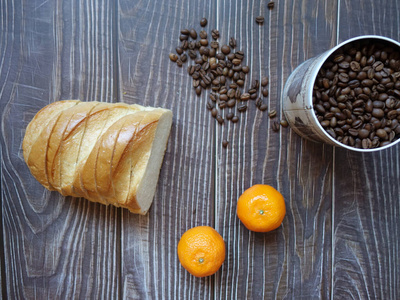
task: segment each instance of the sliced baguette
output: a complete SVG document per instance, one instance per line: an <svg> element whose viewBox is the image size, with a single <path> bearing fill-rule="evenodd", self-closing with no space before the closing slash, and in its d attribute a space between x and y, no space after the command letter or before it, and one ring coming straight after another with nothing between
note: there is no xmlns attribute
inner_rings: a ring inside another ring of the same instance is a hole
<svg viewBox="0 0 400 300"><path fill-rule="evenodd" d="M33 119L27 128L23 143L24 158L34 177L48 189L58 191L64 195L79 197L84 197L91 201L123 207L135 213L145 214L152 203L172 123L172 112L166 109L145 107L139 105L115 104L71 100L57 102L42 109Z"/></svg>

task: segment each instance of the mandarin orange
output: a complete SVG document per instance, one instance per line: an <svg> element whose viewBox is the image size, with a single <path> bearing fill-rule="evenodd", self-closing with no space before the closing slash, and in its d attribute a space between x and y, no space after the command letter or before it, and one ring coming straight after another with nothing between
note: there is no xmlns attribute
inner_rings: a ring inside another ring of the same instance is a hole
<svg viewBox="0 0 400 300"><path fill-rule="evenodd" d="M177 250L179 259L182 265L188 272L197 277L202 277L209 276L218 271L225 259L225 242L219 233L211 227L207 226L199 226L190 229L183 234L178 244Z"/></svg>
<svg viewBox="0 0 400 300"><path fill-rule="evenodd" d="M246 190L239 198L237 204L237 214L242 223L251 231L260 232L268 232L278 228L281 224L286 213L286 208L284 199L281 193L271 186L262 184L256 184Z"/></svg>

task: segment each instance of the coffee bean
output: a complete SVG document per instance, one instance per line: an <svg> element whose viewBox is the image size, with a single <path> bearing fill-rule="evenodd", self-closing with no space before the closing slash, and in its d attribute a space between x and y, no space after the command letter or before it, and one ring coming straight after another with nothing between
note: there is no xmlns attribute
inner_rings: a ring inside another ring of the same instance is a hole
<svg viewBox="0 0 400 300"><path fill-rule="evenodd" d="M210 48L209 51L209 57L211 57L212 58L216 56L216 49L214 48ZM211 43L213 43L212 41Z"/></svg>
<svg viewBox="0 0 400 300"><path fill-rule="evenodd" d="M240 99L241 95L241 91L240 90L236 90L235 94L235 98L238 99Z"/></svg>
<svg viewBox="0 0 400 300"><path fill-rule="evenodd" d="M196 88L199 86L200 82L200 80L193 80L193 87Z"/></svg>
<svg viewBox="0 0 400 300"><path fill-rule="evenodd" d="M234 116L235 115L231 112L230 112L226 115L226 119L229 120L231 120Z"/></svg>
<svg viewBox="0 0 400 300"><path fill-rule="evenodd" d="M215 102L219 99L218 98L217 94L213 93L210 93L209 98L214 102Z"/></svg>
<svg viewBox="0 0 400 300"><path fill-rule="evenodd" d="M192 39L197 39L197 34L196 30L192 28L191 30L190 28L189 34Z"/></svg>
<svg viewBox="0 0 400 300"><path fill-rule="evenodd" d="M271 110L268 115L269 115L269 118L273 118L276 117L277 113L276 110Z"/></svg>
<svg viewBox="0 0 400 300"><path fill-rule="evenodd" d="M201 39L207 39L207 35L206 31L203 30L199 32L199 35Z"/></svg>
<svg viewBox="0 0 400 300"><path fill-rule="evenodd" d="M333 128L337 126L337 119L334 115L330 120L329 122L327 119L329 126Z"/></svg>
<svg viewBox="0 0 400 300"><path fill-rule="evenodd" d="M179 39L181 40L179 41L187 41L189 37L190 36L184 35L180 35Z"/></svg>
<svg viewBox="0 0 400 300"><path fill-rule="evenodd" d="M226 94L222 94L222 96L220 93L219 99L222 101L228 101L228 96Z"/></svg>
<svg viewBox="0 0 400 300"><path fill-rule="evenodd" d="M227 45L223 45L221 48L222 53L226 55L228 55L231 51L230 47Z"/></svg>
<svg viewBox="0 0 400 300"><path fill-rule="evenodd" d="M195 51L193 50L189 50L188 53L189 57L193 60L196 59L197 55Z"/></svg>
<svg viewBox="0 0 400 300"><path fill-rule="evenodd" d="M226 86L221 86L221 87L219 91L220 94L227 94L227 90L228 91ZM220 83L223 84L225 83L225 77L223 76L221 76L220 79ZM224 82L222 82L223 80Z"/></svg>
<svg viewBox="0 0 400 300"><path fill-rule="evenodd" d="M222 101L222 99L218 104L218 105L220 109L224 109L227 105L226 101Z"/></svg>
<svg viewBox="0 0 400 300"><path fill-rule="evenodd" d="M286 120L282 119L281 121L280 119L280 125L285 128L288 127L289 124L288 123Z"/></svg>
<svg viewBox="0 0 400 300"><path fill-rule="evenodd" d="M358 136L362 139L366 138L370 135L370 131L366 129L362 129L358 131Z"/></svg>
<svg viewBox="0 0 400 300"><path fill-rule="evenodd" d="M187 56L185 53L181 55L180 58L180 59L183 63L187 61Z"/></svg>
<svg viewBox="0 0 400 300"><path fill-rule="evenodd" d="M349 62L345 61L343 61L338 64L340 68L344 69L348 69L350 66Z"/></svg>
<svg viewBox="0 0 400 300"><path fill-rule="evenodd" d="M252 95L257 93L257 90L254 88L252 88L248 90L248 92L251 96Z"/></svg>
<svg viewBox="0 0 400 300"><path fill-rule="evenodd" d="M384 140L388 139L388 135L386 131L383 129L379 129L376 131L376 135L380 138Z"/></svg>
<svg viewBox="0 0 400 300"><path fill-rule="evenodd" d="M230 120L234 123L237 123L239 121L239 117L235 116Z"/></svg>
<svg viewBox="0 0 400 300"><path fill-rule="evenodd" d="M315 110L320 113L323 114L325 113L325 108L320 104L318 104L314 106Z"/></svg>
<svg viewBox="0 0 400 300"><path fill-rule="evenodd" d="M338 120L346 120L346 118L347 118L345 114L341 112L337 112L336 111L335 116Z"/></svg>
<svg viewBox="0 0 400 300"><path fill-rule="evenodd" d="M382 71L384 67L384 63L381 61L376 61L372 66L376 72Z"/></svg>
<svg viewBox="0 0 400 300"><path fill-rule="evenodd" d="M269 91L267 87L264 87L262 90L262 94L264 97L268 97Z"/></svg>
<svg viewBox="0 0 400 300"><path fill-rule="evenodd" d="M351 127L358 129L359 128L362 126L363 122L362 120L358 119L359 120L355 120L351 123Z"/></svg>
<svg viewBox="0 0 400 300"><path fill-rule="evenodd" d="M236 104L236 100L235 99L231 99L227 101L227 106L230 107L234 107Z"/></svg>
<svg viewBox="0 0 400 300"><path fill-rule="evenodd" d="M237 77L238 76L240 76L240 74L242 67L241 65L234 65L233 67L232 65L232 70L238 73Z"/></svg>
<svg viewBox="0 0 400 300"><path fill-rule="evenodd" d="M231 37L229 41L229 45L231 48L235 48L236 46L236 42L235 38Z"/></svg>
<svg viewBox="0 0 400 300"><path fill-rule="evenodd" d="M220 114L219 113L216 117L217 122L222 125L224 122L224 120Z"/></svg>
<svg viewBox="0 0 400 300"><path fill-rule="evenodd" d="M366 64L368 65L372 65L375 61L375 57L372 55L369 57L368 58Z"/></svg>
<svg viewBox="0 0 400 300"><path fill-rule="evenodd" d="M172 62L176 62L178 60L178 56L176 54L172 53L171 54L170 52L169 57Z"/></svg>
<svg viewBox="0 0 400 300"><path fill-rule="evenodd" d="M245 112L247 109L247 105L243 104L239 106L237 107L239 108L237 108L239 112Z"/></svg>
<svg viewBox="0 0 400 300"><path fill-rule="evenodd" d="M399 114L397 110L392 110L388 112L387 115L388 119L391 120L396 118Z"/></svg>
<svg viewBox="0 0 400 300"><path fill-rule="evenodd" d="M228 148L227 147L229 143L227 140L223 140L222 145L224 148Z"/></svg>
<svg viewBox="0 0 400 300"><path fill-rule="evenodd" d="M183 51L182 47L178 47L180 46L176 47L176 52L179 56L180 55L182 54L184 50Z"/></svg>
<svg viewBox="0 0 400 300"><path fill-rule="evenodd" d="M280 129L280 123L276 121L272 122L272 123L271 127L273 131L278 132Z"/></svg>
<svg viewBox="0 0 400 300"><path fill-rule="evenodd" d="M250 99L250 94L248 93L243 93L240 98L240 100L245 101Z"/></svg>
<svg viewBox="0 0 400 300"><path fill-rule="evenodd" d="M333 129L337 137L343 137L344 133L344 132L341 128L337 127Z"/></svg>
<svg viewBox="0 0 400 300"><path fill-rule="evenodd" d="M268 109L268 105L266 104L262 104L259 106L259 110L262 111L264 111Z"/></svg>
<svg viewBox="0 0 400 300"><path fill-rule="evenodd" d="M255 79L252 81L251 88L252 89L256 89L256 91L259 87L259 81ZM399 88L400 90L400 85Z"/></svg>
<svg viewBox="0 0 400 300"><path fill-rule="evenodd" d="M218 53L217 55L216 53L216 58L219 60L224 60L225 59L225 55L222 53Z"/></svg>
<svg viewBox="0 0 400 300"><path fill-rule="evenodd" d="M213 29L211 32L212 37L215 41L216 40L218 39L220 35L219 36L219 31L217 29Z"/></svg>
<svg viewBox="0 0 400 300"><path fill-rule="evenodd" d="M326 131L332 138L336 139L337 136L334 130L330 128L331 129L326 130Z"/></svg>
<svg viewBox="0 0 400 300"><path fill-rule="evenodd" d="M206 39L200 39L200 45L203 46L207 46L208 44L208 40Z"/></svg>
<svg viewBox="0 0 400 300"><path fill-rule="evenodd" d="M350 62L350 67L352 71L357 72L361 70L361 68L359 62L355 61L351 61L353 62Z"/></svg>
<svg viewBox="0 0 400 300"><path fill-rule="evenodd" d="M206 26L208 22L206 18L202 18L200 21L200 23L201 27L205 27Z"/></svg>
<svg viewBox="0 0 400 300"><path fill-rule="evenodd" d="M187 37L190 33L189 29L183 29L179 32L183 35L187 35Z"/></svg>
<svg viewBox="0 0 400 300"><path fill-rule="evenodd" d="M270 1L267 5L268 9L272 10L274 7L275 3L272 1Z"/></svg>
<svg viewBox="0 0 400 300"><path fill-rule="evenodd" d="M228 97L230 98L234 98L235 96L236 90L232 88L228 90L227 93Z"/></svg>
<svg viewBox="0 0 400 300"><path fill-rule="evenodd" d="M240 79L236 81L237 85L242 87L244 85L244 81Z"/></svg>
<svg viewBox="0 0 400 300"><path fill-rule="evenodd" d="M343 61L344 59L344 55L342 54L338 54L334 56L333 61L335 63L339 63Z"/></svg>
<svg viewBox="0 0 400 300"><path fill-rule="evenodd" d="M267 86L269 82L269 78L267 76L263 76L265 77L262 77L261 82L261 86L263 87Z"/></svg>
<svg viewBox="0 0 400 300"><path fill-rule="evenodd" d="M192 76L195 71L195 67L196 66L192 65L188 67L188 71L189 75L191 75Z"/></svg>
<svg viewBox="0 0 400 300"><path fill-rule="evenodd" d="M263 24L264 22L264 17L263 16L259 16L255 18L255 21L259 24Z"/></svg>
<svg viewBox="0 0 400 300"><path fill-rule="evenodd" d="M364 139L362 139L362 147L363 149L367 149L372 148L372 143L370 139L368 138Z"/></svg>
<svg viewBox="0 0 400 300"><path fill-rule="evenodd" d="M349 134L354 137L358 136L359 131L356 129L352 128L351 127L348 131Z"/></svg>
<svg viewBox="0 0 400 300"><path fill-rule="evenodd" d="M356 79L354 79L348 82L348 86L349 88L354 90L355 89L359 87L360 85L360 81Z"/></svg>
<svg viewBox="0 0 400 300"><path fill-rule="evenodd" d="M235 59L235 54L234 53L230 53L227 55L227 59L230 61L233 61L231 60Z"/></svg>
<svg viewBox="0 0 400 300"><path fill-rule="evenodd" d="M250 69L248 66L242 66L241 70L242 68L242 70L245 74L249 73Z"/></svg>
<svg viewBox="0 0 400 300"><path fill-rule="evenodd" d="M349 80L349 75L346 73L340 73L338 77L338 79L342 82L347 83Z"/></svg>
<svg viewBox="0 0 400 300"><path fill-rule="evenodd" d="M196 94L199 95L201 94L201 88L202 90L201 86L197 86L195 90Z"/></svg>
<svg viewBox="0 0 400 300"><path fill-rule="evenodd" d="M232 61L232 64L237 66L238 65L242 64L241 63L241 60L236 58L235 57Z"/></svg>
<svg viewBox="0 0 400 300"><path fill-rule="evenodd" d="M329 89L330 87L330 80L326 78L323 78L322 80L322 84L325 89Z"/></svg>
<svg viewBox="0 0 400 300"><path fill-rule="evenodd" d="M363 107L359 107L355 108L352 110L354 115L358 116L363 115L365 111Z"/></svg>
<svg viewBox="0 0 400 300"><path fill-rule="evenodd" d="M212 108L211 113L212 117L216 118L215 117L217 116L218 112L217 108L213 107L215 108Z"/></svg>
<svg viewBox="0 0 400 300"><path fill-rule="evenodd" d="M382 108L382 110L385 106L385 103L381 101L377 100L376 100L372 102L374 108Z"/></svg>
<svg viewBox="0 0 400 300"><path fill-rule="evenodd" d="M375 76L375 72L373 68L371 68L367 70L367 77L372 80L373 80Z"/></svg>
<svg viewBox="0 0 400 300"><path fill-rule="evenodd" d="M372 112L372 116L376 117L377 118L382 118L384 115L384 111L380 108L373 108Z"/></svg>

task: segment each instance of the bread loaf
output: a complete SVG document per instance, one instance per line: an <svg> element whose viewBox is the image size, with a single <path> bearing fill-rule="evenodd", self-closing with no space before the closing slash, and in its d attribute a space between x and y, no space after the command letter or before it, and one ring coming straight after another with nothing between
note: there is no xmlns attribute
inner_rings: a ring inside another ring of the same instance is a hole
<svg viewBox="0 0 400 300"><path fill-rule="evenodd" d="M172 114L170 110L159 108L144 107L139 105L129 105L122 103L83 102L76 100L67 100L52 103L39 111L27 127L23 143L23 156L33 176L47 189L57 191L66 196L83 197L91 201L127 208L134 213L145 214L152 203L172 123Z"/></svg>

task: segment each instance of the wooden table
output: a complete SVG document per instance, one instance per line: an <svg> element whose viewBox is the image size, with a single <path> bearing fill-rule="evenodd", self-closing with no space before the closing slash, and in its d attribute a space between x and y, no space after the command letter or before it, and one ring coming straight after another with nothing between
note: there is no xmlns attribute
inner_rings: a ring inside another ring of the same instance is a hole
<svg viewBox="0 0 400 300"><path fill-rule="evenodd" d="M272 121L252 104L236 125L230 122L220 127L206 108L209 91L196 95L186 69L187 63L181 69L167 57L179 43L179 31L184 28L200 29L199 21L203 16L208 19L207 32L218 28L222 44L234 36L251 70L247 80L270 76L268 110L277 109L277 121L283 117L280 96L287 76L302 62L353 36L373 33L399 40L400 5L397 0L276 1L272 11L267 8L268 1L225 0L197 1L193 0L115 1L22 1L0 0L1 187L1 293L4 299L315 299L400 299L400 188L400 146L372 154L361 154L303 140L289 128L283 128L277 133L271 130ZM146 216L133 215L128 211L48 192L33 178L23 160L21 146L26 126L38 110L49 103L65 99L75 99L133 103L170 108L174 114L173 125L153 205ZM227 254L225 262L216 275L201 279L193 277L181 267L176 252L179 237L188 229L200 225L211 225L220 232L226 243ZM245 189L256 183L271 184L283 193L288 208L282 227L265 234L249 232L236 217L236 200ZM258 25L254 18L260 15L265 17L264 25ZM226 150L221 143L224 138L230 141Z"/></svg>

